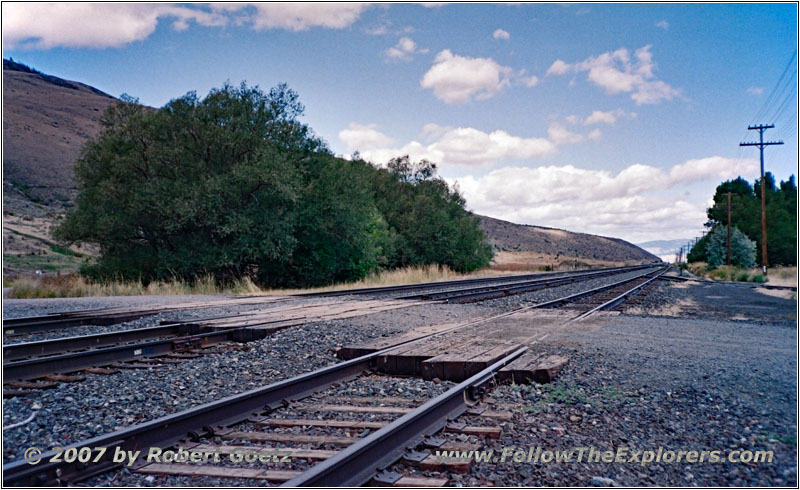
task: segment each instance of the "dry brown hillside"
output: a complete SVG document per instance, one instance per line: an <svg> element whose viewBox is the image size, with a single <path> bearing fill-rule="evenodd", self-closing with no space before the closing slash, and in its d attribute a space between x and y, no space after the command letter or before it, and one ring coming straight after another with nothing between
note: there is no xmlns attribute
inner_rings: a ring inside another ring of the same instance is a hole
<svg viewBox="0 0 800 490"><path fill-rule="evenodd" d="M510 222L478 215L481 227L489 237L496 251L496 263L500 268L519 269L553 266L569 267L575 265L611 265L657 261L658 257L624 240L582 233L578 233L552 228L514 224Z"/></svg>
<svg viewBox="0 0 800 490"><path fill-rule="evenodd" d="M35 72L24 65L3 59L3 173L4 193L16 191L34 202L57 207L69 204L74 196L73 166L85 141L100 131L100 117L108 106L115 101L113 97L87 85Z"/></svg>

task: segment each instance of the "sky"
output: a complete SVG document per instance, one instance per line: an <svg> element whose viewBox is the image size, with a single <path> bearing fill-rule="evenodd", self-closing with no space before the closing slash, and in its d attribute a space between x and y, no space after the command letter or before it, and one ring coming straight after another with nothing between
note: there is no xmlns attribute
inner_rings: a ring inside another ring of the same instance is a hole
<svg viewBox="0 0 800 490"><path fill-rule="evenodd" d="M49 74L86 83L117 97L124 92L155 108L192 90L202 95L228 81L269 88L285 81L307 107L302 118L334 153L347 157L356 152L378 166L399 155L436 162L441 176L461 191L471 211L509 221L617 237L633 242L695 237L701 233L716 185L739 175L753 183L759 176L759 149L738 144L758 139L748 124L776 124L765 132L765 140L783 140L786 144L765 149L766 168L782 181L797 173L797 4L677 4L371 4L365 3L261 4L2 3L3 54Z"/></svg>

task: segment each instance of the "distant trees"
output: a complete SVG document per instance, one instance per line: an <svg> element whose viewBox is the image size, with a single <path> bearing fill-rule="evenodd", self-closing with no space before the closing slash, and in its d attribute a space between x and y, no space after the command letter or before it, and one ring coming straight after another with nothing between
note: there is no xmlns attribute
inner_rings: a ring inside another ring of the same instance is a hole
<svg viewBox="0 0 800 490"><path fill-rule="evenodd" d="M258 87L224 85L201 99L193 91L157 110L148 109L127 97L105 113L102 133L86 145L75 169L79 190L75 206L55 233L61 241L96 243L102 252L97 262L83 271L91 276L154 279L178 277L190 280L211 274L221 283L248 275L264 285L314 285L358 279L379 269L409 265L444 264L463 272L487 265L493 253L475 219L464 208L464 200L435 174L435 165L428 162L413 163L406 157L394 160L384 170L362 161L336 158L307 126L297 121L304 109L296 93L283 84L263 93Z"/></svg>
<svg viewBox="0 0 800 490"><path fill-rule="evenodd" d="M765 176L767 220L767 238L768 260L771 265L797 265L797 189L794 175L776 187L773 175L768 171ZM707 212L708 220L706 226L714 229L727 227L727 192L732 192L731 224L740 230L748 238L756 242L756 250L761 250L761 219L760 208L761 188L759 180L752 186L745 180L740 177L736 179L724 182L717 187L714 197L715 206L710 207ZM688 257L690 261L708 259L706 250L707 240L700 240ZM761 256L760 252L756 254L756 263L761 264ZM724 235L727 241L727 230Z"/></svg>

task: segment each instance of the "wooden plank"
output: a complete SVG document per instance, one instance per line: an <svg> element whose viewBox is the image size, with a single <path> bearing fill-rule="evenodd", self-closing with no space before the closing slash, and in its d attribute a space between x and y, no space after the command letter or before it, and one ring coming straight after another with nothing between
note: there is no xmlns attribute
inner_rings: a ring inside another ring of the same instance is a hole
<svg viewBox="0 0 800 490"><path fill-rule="evenodd" d="M426 360L431 358L457 349L464 344L471 342L465 336L451 337L443 337L435 338L409 346L403 346L382 356L377 359L377 370L393 374L397 374L418 376L422 374L422 363Z"/></svg>
<svg viewBox="0 0 800 490"><path fill-rule="evenodd" d="M302 471L286 470L269 470L249 468L216 466L189 464L175 464L151 463L133 470L138 473L164 475L173 475L203 477L254 479L276 482L284 482L289 480L300 474Z"/></svg>
<svg viewBox="0 0 800 490"><path fill-rule="evenodd" d="M445 426L444 432L453 433L461 433L469 435L473 435L491 438L492 439L499 439L502 433L502 428L497 426L468 426L461 428L457 428L450 426Z"/></svg>
<svg viewBox="0 0 800 490"><path fill-rule="evenodd" d="M499 371L498 376L498 380L502 382L513 382L519 384L525 384L534 381L538 383L545 383L550 382L555 379L562 368L569 361L568 357L557 355L550 355L526 353L519 359L513 362Z"/></svg>
<svg viewBox="0 0 800 490"><path fill-rule="evenodd" d="M404 414L412 410L412 408L402 407L367 406L343 405L315 405L317 404L301 405L300 404L292 406L297 410L313 412L322 411L336 412L359 413L384 414Z"/></svg>
<svg viewBox="0 0 800 490"><path fill-rule="evenodd" d="M401 415L411 411L415 408L403 407L355 406L351 405L293 405L293 407L300 408L307 411L325 411L351 413L391 414ZM474 414L474 416L504 420L511 420L513 417L513 413L509 411L486 410L478 414Z"/></svg>
<svg viewBox="0 0 800 490"><path fill-rule="evenodd" d="M326 420L302 419L267 419L255 421L256 424L261 426L294 427L320 427L335 428L356 429L360 430L367 429L379 429L385 426L388 422L360 421Z"/></svg>
<svg viewBox="0 0 800 490"><path fill-rule="evenodd" d="M472 464L472 460L465 460L453 458L438 457L433 453L421 461L417 461L406 459L401 460L405 463L425 471L453 473L458 473L463 474L468 473Z"/></svg>
<svg viewBox="0 0 800 490"><path fill-rule="evenodd" d="M221 445L198 445L187 449L190 451L201 452L216 452L221 455L225 456L236 453L249 453L256 452L264 454L275 454L281 457L288 456L293 459L324 460L336 455L339 451L331 450L319 450L299 448L285 447L251 446Z"/></svg>
<svg viewBox="0 0 800 490"><path fill-rule="evenodd" d="M348 446L358 441L358 437L331 436L325 435L288 434L284 433L258 432L251 432L237 431L220 436L225 440L237 440L260 441L304 444Z"/></svg>
<svg viewBox="0 0 800 490"><path fill-rule="evenodd" d="M390 485L388 485L374 481L370 482L370 486L411 487L420 488L427 487L444 487L449 483L449 479L445 478L420 477L418 476L403 476L397 481Z"/></svg>
<svg viewBox="0 0 800 490"><path fill-rule="evenodd" d="M266 419L254 421L254 423L260 426L281 427L317 427L336 428L360 430L369 429L379 429L387 425L390 422L360 421L332 420L298 419ZM469 435L477 435L496 439L500 437L502 430L500 427L466 426L462 428L447 427L445 432L454 433L461 433Z"/></svg>
<svg viewBox="0 0 800 490"><path fill-rule="evenodd" d="M472 340L470 342L457 346L441 354L423 361L421 364L422 378L427 379L432 379L437 378L441 380L463 381L465 378L465 362L495 347L496 343L483 340Z"/></svg>

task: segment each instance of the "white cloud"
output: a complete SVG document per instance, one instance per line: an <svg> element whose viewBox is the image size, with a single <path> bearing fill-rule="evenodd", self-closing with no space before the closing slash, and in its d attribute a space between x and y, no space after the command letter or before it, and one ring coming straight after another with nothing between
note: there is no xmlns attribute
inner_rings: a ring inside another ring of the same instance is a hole
<svg viewBox="0 0 800 490"><path fill-rule="evenodd" d="M481 166L517 160L525 160L541 158L555 152L557 146L552 142L543 138L527 138L512 135L505 131L497 130L490 133L467 127L451 128L429 123L423 129L423 137L433 141L427 144L413 141L401 146L389 147L391 139L376 130L374 125L366 126L351 123L349 128L340 132L339 136L350 152L359 151L363 158L377 164L384 164L391 158L407 154L416 160L425 158L441 165L464 165Z"/></svg>
<svg viewBox="0 0 800 490"><path fill-rule="evenodd" d="M394 140L379 132L376 125L360 125L356 123L350 123L348 128L339 132L339 137L347 146L349 150L354 151L364 148L373 148L390 145Z"/></svg>
<svg viewBox="0 0 800 490"><path fill-rule="evenodd" d="M474 97L478 99L488 99L510 85L511 68L502 66L490 58L472 58L455 55L449 50L443 50L436 56L434 64L423 77L420 83L423 89L431 89L437 98L450 105L458 105L466 103Z"/></svg>
<svg viewBox="0 0 800 490"><path fill-rule="evenodd" d="M753 95L759 95L763 94L763 88L759 87L751 87L747 89L747 93Z"/></svg>
<svg viewBox="0 0 800 490"><path fill-rule="evenodd" d="M571 71L572 69L570 65L566 63L562 60L558 59L553 63L547 71L545 75L562 75L567 73Z"/></svg>
<svg viewBox="0 0 800 490"><path fill-rule="evenodd" d="M669 26L669 23L665 20L661 20L655 24L655 26L665 30L668 30Z"/></svg>
<svg viewBox="0 0 800 490"><path fill-rule="evenodd" d="M416 53L425 53L429 51L426 49L418 49L416 43L411 39L407 37L402 37L395 46L390 48L385 52L386 56L390 59L404 61L412 61L412 55Z"/></svg>
<svg viewBox="0 0 800 490"><path fill-rule="evenodd" d="M557 145L578 143L584 141L585 137L583 135L572 132L568 130L558 123L552 123L548 129L548 138Z"/></svg>
<svg viewBox="0 0 800 490"><path fill-rule="evenodd" d="M620 118L634 119L638 116L635 112L628 113L620 108L614 111L604 111L594 110L582 123L586 125L605 123L606 124L613 125Z"/></svg>
<svg viewBox="0 0 800 490"><path fill-rule="evenodd" d="M602 136L602 131L599 129L594 129L587 134L587 138L593 141L598 141Z"/></svg>
<svg viewBox="0 0 800 490"><path fill-rule="evenodd" d="M716 156L684 162L666 171L649 165L633 164L615 175L607 171L584 169L572 166L506 167L494 170L480 177L469 176L457 179L447 179L451 184L458 183L470 209L478 213L519 223L533 224L622 237L634 241L663 238L665 233L681 233L690 237L705 221L705 201L689 202L685 197L665 196L662 191L667 191L687 181L706 181L712 185L721 178L729 178L744 173L754 173L758 169L756 160L736 160Z"/></svg>
<svg viewBox="0 0 800 490"><path fill-rule="evenodd" d="M319 3L261 3L253 4L256 10L252 18L252 26L257 30L263 30L277 28L293 31L302 31L314 27L321 27L335 29L342 29L350 26L359 18L362 12L368 8L370 4L360 3L344 3L323 2Z"/></svg>
<svg viewBox="0 0 800 490"><path fill-rule="evenodd" d="M160 3L142 4L116 3L6 3L2 7L2 22L3 40L7 48L49 49L54 47L99 48L119 47L148 38L155 30L160 20L171 20L173 29L180 31L188 29L191 23L206 26L246 25L258 30L277 28L295 31L300 31L315 27L338 29L348 27L359 18L361 13L368 8L369 4L307 3L231 4L190 5Z"/></svg>
<svg viewBox="0 0 800 490"><path fill-rule="evenodd" d="M506 31L502 29L498 28L498 29L494 31L492 37L497 40L506 40L510 39L510 34Z"/></svg>
<svg viewBox="0 0 800 490"><path fill-rule="evenodd" d="M60 46L66 47L95 48L120 47L146 38L153 33L160 18L173 19L173 28L180 31L188 27L190 21L206 26L221 26L227 22L220 14L203 10L168 4L120 4L98 3L11 3L7 2L2 4L2 19L3 41L10 48L25 48L48 49Z"/></svg>
<svg viewBox="0 0 800 490"><path fill-rule="evenodd" d="M653 72L655 65L652 59L651 46L647 45L636 50L633 54L633 60L627 49L622 48L613 52L607 52L595 57L590 57L581 62L570 64L560 60L556 60L547 71L547 75L563 75L569 73L586 72L589 81L605 89L608 94L631 93L631 97L638 105L659 103L664 100L670 100L680 95L680 91L662 81L655 79Z"/></svg>
<svg viewBox="0 0 800 490"><path fill-rule="evenodd" d="M537 85L539 81L539 78L535 76L531 76L527 77L523 77L522 80L524 84L528 87L533 87Z"/></svg>

